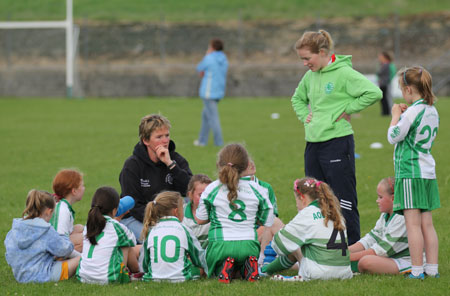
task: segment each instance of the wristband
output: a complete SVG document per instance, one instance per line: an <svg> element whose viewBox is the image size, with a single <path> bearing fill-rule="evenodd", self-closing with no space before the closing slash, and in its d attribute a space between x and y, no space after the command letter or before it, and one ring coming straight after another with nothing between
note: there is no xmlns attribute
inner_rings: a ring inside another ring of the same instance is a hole
<svg viewBox="0 0 450 296"><path fill-rule="evenodd" d="M176 165L177 164L175 160L173 160L171 164L168 165L168 168L169 170L173 169Z"/></svg>

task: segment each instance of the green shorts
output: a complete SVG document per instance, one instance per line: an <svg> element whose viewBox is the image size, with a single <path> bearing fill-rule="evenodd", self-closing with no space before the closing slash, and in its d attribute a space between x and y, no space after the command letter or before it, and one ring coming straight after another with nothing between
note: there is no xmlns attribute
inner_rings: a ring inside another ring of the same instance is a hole
<svg viewBox="0 0 450 296"><path fill-rule="evenodd" d="M393 212L402 212L406 209L419 209L423 211L431 211L440 207L439 191L436 179L423 179L417 178L409 179L404 178L395 180Z"/></svg>
<svg viewBox="0 0 450 296"><path fill-rule="evenodd" d="M226 258L231 257L235 259L235 263L237 268L242 267L245 261L249 256L253 256L258 257L260 250L260 245L258 241L248 240L242 241L210 241L207 248L206 253L206 258L208 269L208 277L217 276L220 272L223 263Z"/></svg>

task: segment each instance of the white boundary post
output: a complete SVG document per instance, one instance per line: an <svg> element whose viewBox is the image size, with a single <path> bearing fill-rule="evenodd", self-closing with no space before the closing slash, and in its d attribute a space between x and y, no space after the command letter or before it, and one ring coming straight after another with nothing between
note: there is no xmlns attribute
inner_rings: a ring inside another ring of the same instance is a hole
<svg viewBox="0 0 450 296"><path fill-rule="evenodd" d="M72 0L66 0L66 20L62 21L20 21L0 22L0 29L28 29L51 28L61 28L66 29L66 94L70 99L73 95L74 67L74 51L73 44L74 40L73 35L73 5Z"/></svg>

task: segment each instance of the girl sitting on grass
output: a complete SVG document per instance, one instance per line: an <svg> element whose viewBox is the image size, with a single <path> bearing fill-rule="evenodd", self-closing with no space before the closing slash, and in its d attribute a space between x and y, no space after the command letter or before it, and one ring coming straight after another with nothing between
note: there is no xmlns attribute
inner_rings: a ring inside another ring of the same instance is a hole
<svg viewBox="0 0 450 296"><path fill-rule="evenodd" d="M206 264L204 251L190 229L182 224L183 216L183 200L179 192L167 191L161 193L152 201L146 205L142 236L141 237L144 241L144 253L143 268L145 273L143 279L145 281L157 281L166 280L172 282L180 282L193 279L197 276L199 272L193 268L192 264L198 267L206 269Z"/></svg>
<svg viewBox="0 0 450 296"><path fill-rule="evenodd" d="M75 212L71 206L75 203L81 201L85 191L83 176L79 171L70 169L63 169L57 173L53 181L52 188L53 186L54 196L57 203L51 219L50 223L58 233L68 236L74 245L76 251L81 252L82 250L83 236L82 234L84 226L80 224L74 225L75 216Z"/></svg>
<svg viewBox="0 0 450 296"><path fill-rule="evenodd" d="M352 272L350 266L349 253L347 245L346 230L343 217L340 210L339 202L328 185L313 178L305 177L294 182L294 192L298 213L287 225L274 236L272 246L279 255L275 261L262 267L262 272L270 274L292 267L297 261L300 265L298 275L294 277L274 276L273 279L284 280L293 280L304 281L318 279L347 279L352 278Z"/></svg>
<svg viewBox="0 0 450 296"><path fill-rule="evenodd" d="M17 281L22 283L33 282L56 282L62 280L66 280L74 274L79 262L79 257L77 256L65 261L56 261L55 257L69 257L73 251L74 247L68 237L59 235L52 226L48 223L51 217L55 207L55 201L50 193L33 189L28 194L26 202L26 208L22 214L22 218L14 219L12 228L8 233L5 239L6 255L6 260L13 270L14 276Z"/></svg>
<svg viewBox="0 0 450 296"><path fill-rule="evenodd" d="M114 188L105 186L97 189L93 197L86 225L83 234L84 238L82 256L79 267L77 271L77 276L81 282L86 283L108 284L109 283L125 283L131 281L127 267L134 273L138 273L139 269L137 257L136 253L132 247L136 245L136 240L133 233L124 225L112 218L116 215L119 204L119 195Z"/></svg>
<svg viewBox="0 0 450 296"><path fill-rule="evenodd" d="M209 243L207 249L207 262L209 270L208 277L218 276L220 282L230 283L232 279L238 275L236 271L240 271L240 275L245 279L253 282L259 278L257 258L260 252L260 246L255 229L257 224L269 227L274 223L273 208L267 193L261 186L247 178L242 178L250 162L246 149L241 144L229 144L219 151L217 164L219 179L211 183L202 194L200 203L195 215L198 224L203 224L211 222L209 233Z"/></svg>
<svg viewBox="0 0 450 296"><path fill-rule="evenodd" d="M411 259L409 253L406 226L404 216L393 212L394 189L395 179L391 176L380 181L377 187L377 202L381 215L373 229L356 243L349 247L351 261L359 263L357 264L359 272L386 274L397 274L411 271Z"/></svg>

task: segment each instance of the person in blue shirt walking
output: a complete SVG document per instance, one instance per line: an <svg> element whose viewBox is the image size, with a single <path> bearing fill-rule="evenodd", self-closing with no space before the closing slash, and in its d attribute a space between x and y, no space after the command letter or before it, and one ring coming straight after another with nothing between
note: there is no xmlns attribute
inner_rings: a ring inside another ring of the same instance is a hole
<svg viewBox="0 0 450 296"><path fill-rule="evenodd" d="M199 96L203 99L202 122L198 140L193 141L195 146L206 146L208 142L209 131L212 130L214 137L214 144L217 146L223 146L223 141L222 134L217 106L219 102L225 95L226 82L226 78L228 67L228 61L226 56L223 51L224 46L222 41L219 39L212 39L209 44L206 54L202 60L197 66L197 71L202 78L199 90Z"/></svg>

